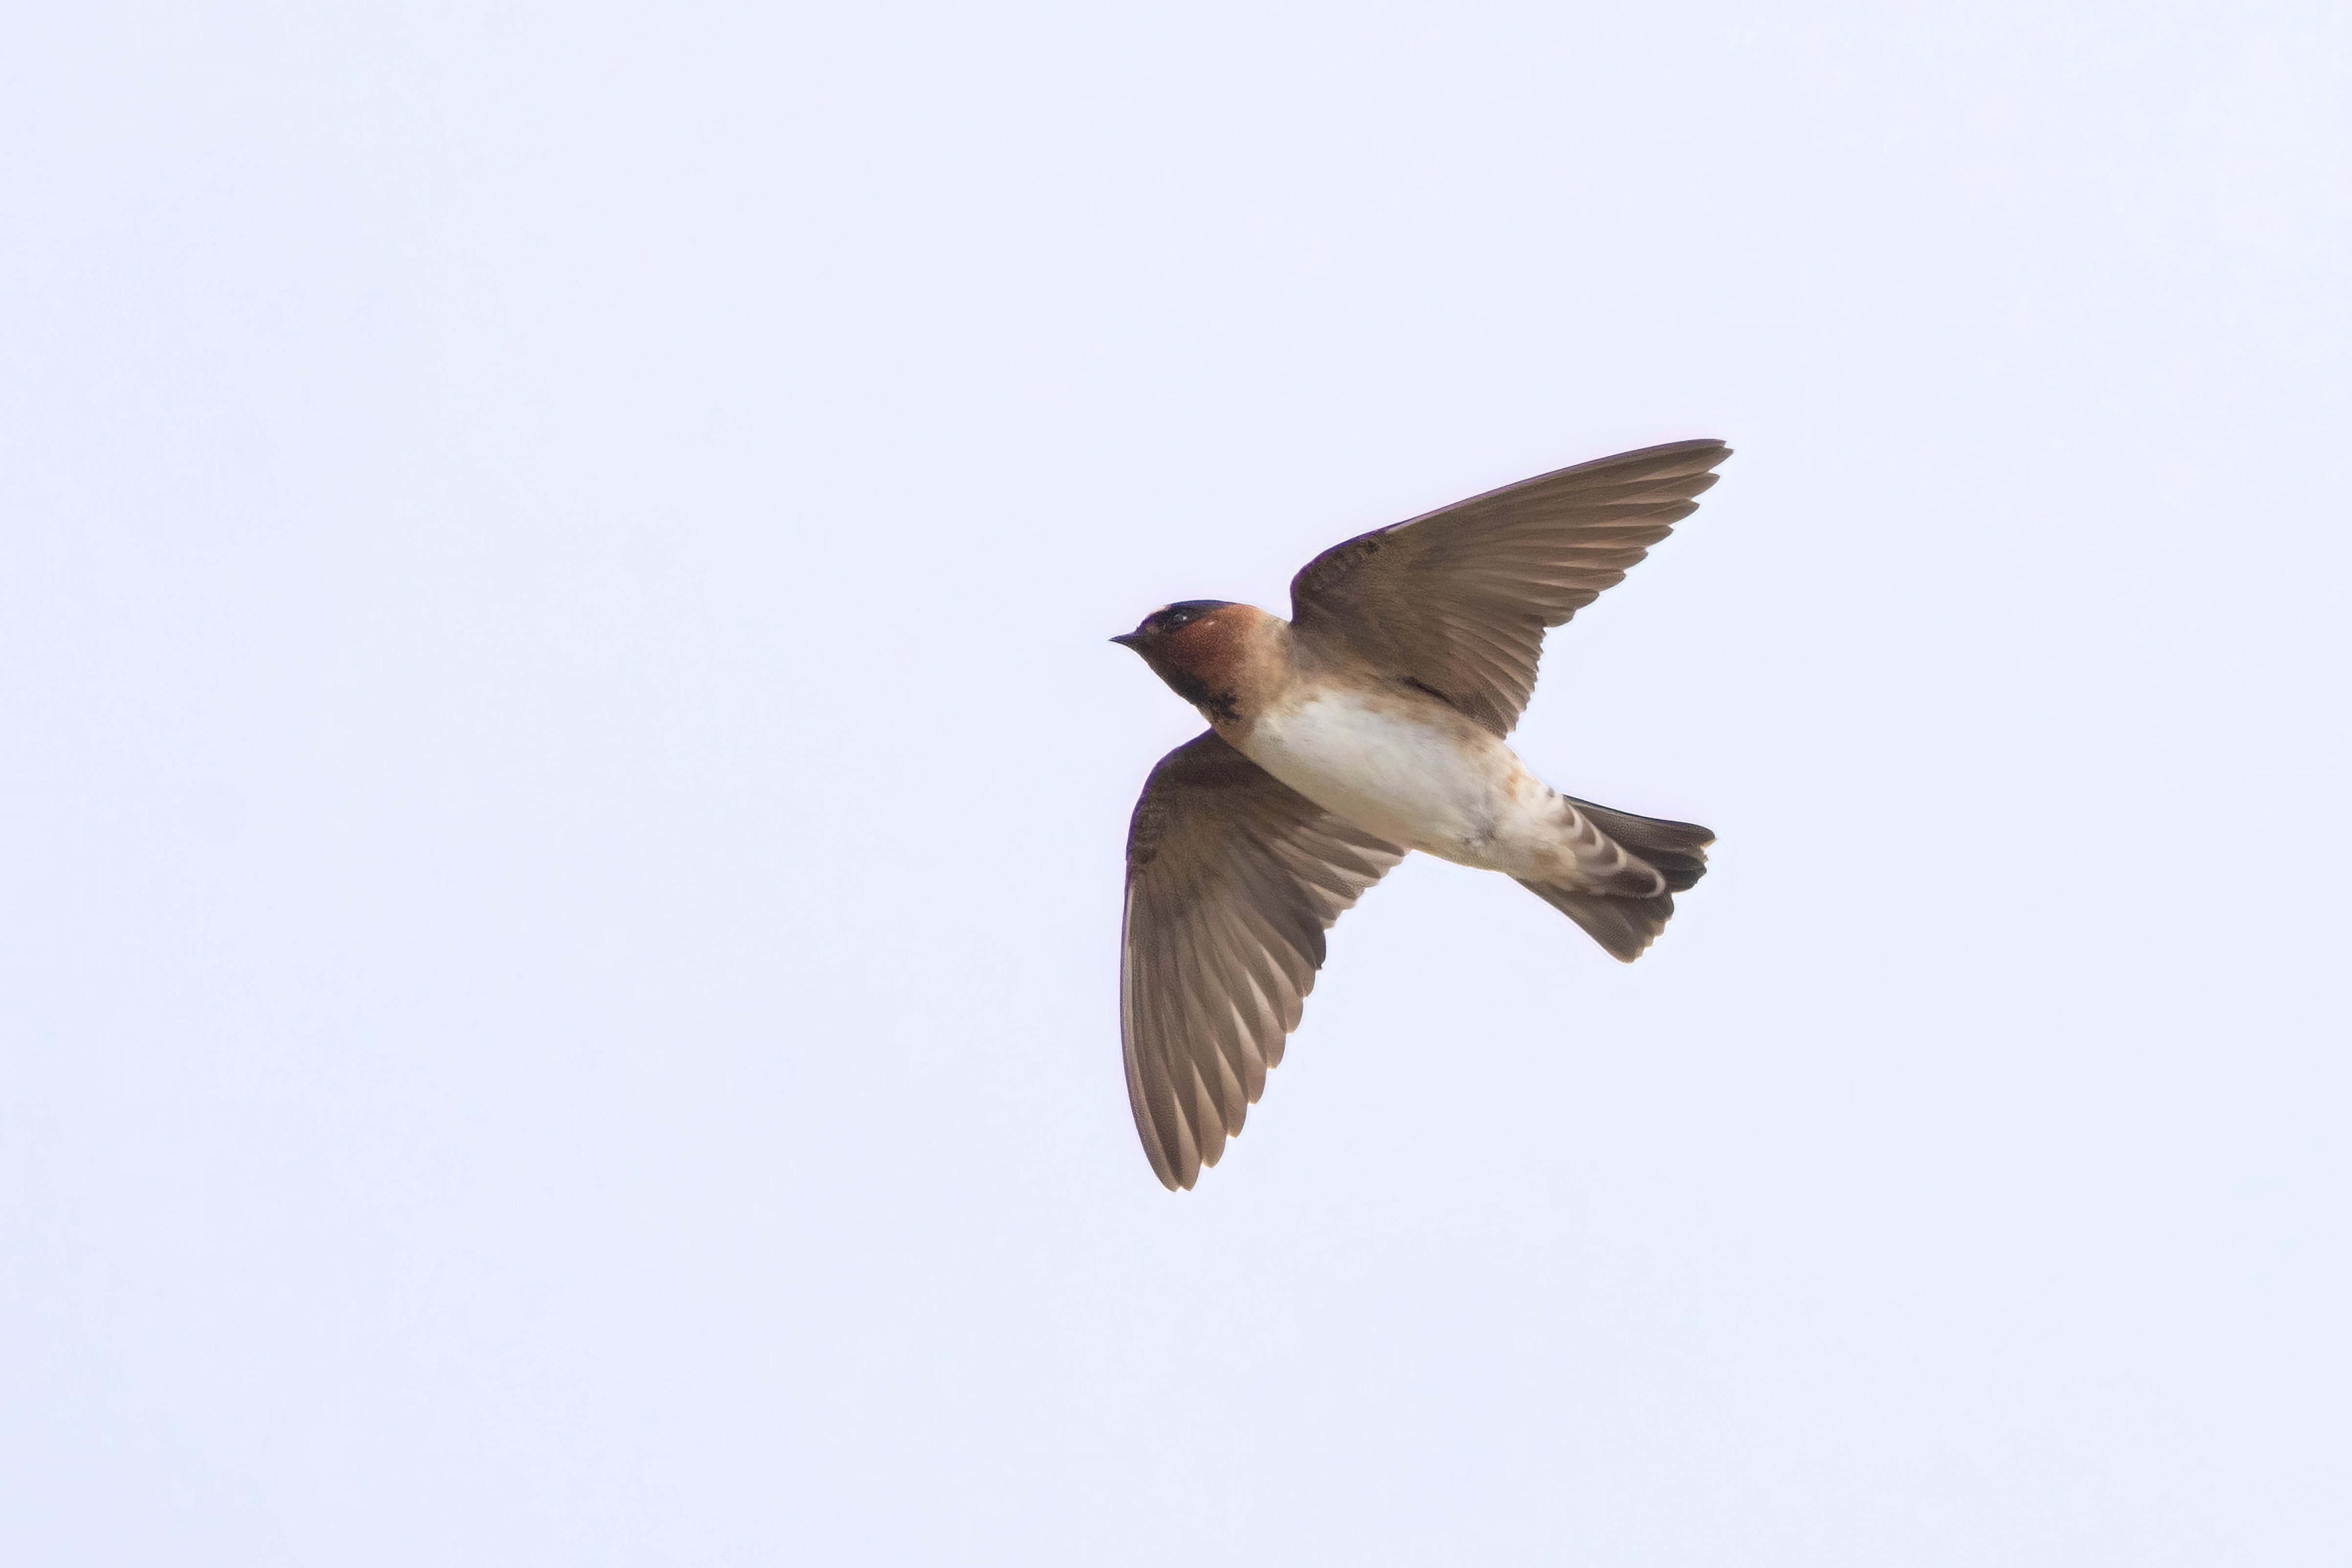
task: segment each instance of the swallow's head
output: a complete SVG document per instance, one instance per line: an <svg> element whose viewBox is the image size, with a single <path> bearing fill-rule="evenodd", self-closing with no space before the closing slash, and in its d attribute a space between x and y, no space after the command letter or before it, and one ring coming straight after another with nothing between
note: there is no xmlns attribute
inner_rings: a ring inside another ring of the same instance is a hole
<svg viewBox="0 0 2352 1568"><path fill-rule="evenodd" d="M1196 600L1172 603L1147 615L1135 631L1110 639L1135 651L1175 692L1213 717L1233 720L1238 716L1237 703L1245 698L1253 652L1265 627L1276 620L1254 606L1215 600Z"/></svg>
<svg viewBox="0 0 2352 1568"><path fill-rule="evenodd" d="M1248 608L1223 601L1199 600L1174 602L1147 615L1133 632L1114 636L1110 641L1133 649L1150 660L1156 650L1173 650L1181 634L1192 630L1192 635L1183 640L1192 643L1202 641L1198 631L1214 623L1218 612Z"/></svg>

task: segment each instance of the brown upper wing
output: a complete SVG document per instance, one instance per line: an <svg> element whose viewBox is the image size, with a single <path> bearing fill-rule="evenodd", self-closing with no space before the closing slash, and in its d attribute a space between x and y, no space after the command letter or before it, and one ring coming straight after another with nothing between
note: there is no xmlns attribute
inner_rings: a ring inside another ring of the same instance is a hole
<svg viewBox="0 0 2352 1568"><path fill-rule="evenodd" d="M1291 582L1294 624L1314 638L1339 644L1395 677L1414 680L1501 737L1513 728L1534 688L1543 635L1615 583L1684 517L1717 477L1710 471L1731 454L1720 441L1696 440L1638 450L1543 475L1346 541L1311 560Z"/></svg>
<svg viewBox="0 0 2352 1568"><path fill-rule="evenodd" d="M1209 731L1171 752L1153 768L1132 818L1122 939L1121 1011L1126 1072L1136 1124L1156 1174L1170 1189L1192 1187L1202 1165L1214 1165L1263 1090L1267 1071L1278 1062L1325 955L1324 931L1406 852L1360 831L1290 789Z"/></svg>

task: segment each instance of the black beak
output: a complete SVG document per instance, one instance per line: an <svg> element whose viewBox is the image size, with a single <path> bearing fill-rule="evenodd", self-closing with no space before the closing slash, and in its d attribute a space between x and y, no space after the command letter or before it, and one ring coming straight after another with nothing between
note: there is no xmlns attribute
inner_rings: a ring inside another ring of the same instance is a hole
<svg viewBox="0 0 2352 1568"><path fill-rule="evenodd" d="M1139 633L1128 633L1112 636L1108 641L1132 649L1139 647L1144 639Z"/></svg>

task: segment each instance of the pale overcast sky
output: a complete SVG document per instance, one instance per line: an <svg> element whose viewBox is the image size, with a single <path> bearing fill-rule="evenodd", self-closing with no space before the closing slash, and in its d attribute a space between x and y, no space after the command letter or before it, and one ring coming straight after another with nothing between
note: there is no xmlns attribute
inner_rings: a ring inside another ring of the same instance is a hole
<svg viewBox="0 0 2352 1568"><path fill-rule="evenodd" d="M2051 5L28 5L0 36L0 1556L26 1564L1394 1563L2335 1565L2352 1558L2352 1278L2344 945L2352 14L2339 4ZM1517 746L1564 790L1717 831L1712 873L1632 968L1507 881L1415 857L1341 922L1306 1020L1243 1136L1192 1195L1164 1193L1135 1141L1118 1056L1116 946L1125 821L1149 765L1199 722L1108 635L1178 597L1285 604L1289 573L1338 538L1552 466L1691 435L1738 449L1699 514L1553 643Z"/></svg>

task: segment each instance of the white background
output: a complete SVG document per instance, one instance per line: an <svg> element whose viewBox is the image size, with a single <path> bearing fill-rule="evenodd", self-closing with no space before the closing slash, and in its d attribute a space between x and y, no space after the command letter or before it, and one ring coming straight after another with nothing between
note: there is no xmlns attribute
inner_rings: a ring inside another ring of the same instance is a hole
<svg viewBox="0 0 2352 1568"><path fill-rule="evenodd" d="M2352 1555L2352 1178L2342 997L2352 28L2340 5L26 5L0 49L0 1553L22 1564L1260 1563L2340 1564ZM1171 598L1284 601L1288 574L1337 538L1554 465L1696 434L1738 448L1699 514L1554 643L1519 747L1564 789L1718 831L1713 870L1648 958L1627 969L1507 881L1415 858L1341 923L1307 1019L1243 1137L1192 1196L1163 1193L1134 1142L1117 1053L1114 952L1126 815L1150 763L1200 726L1109 634Z"/></svg>

